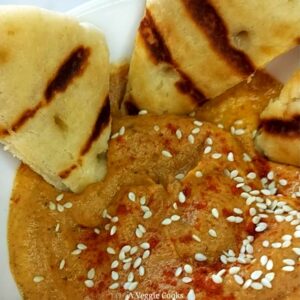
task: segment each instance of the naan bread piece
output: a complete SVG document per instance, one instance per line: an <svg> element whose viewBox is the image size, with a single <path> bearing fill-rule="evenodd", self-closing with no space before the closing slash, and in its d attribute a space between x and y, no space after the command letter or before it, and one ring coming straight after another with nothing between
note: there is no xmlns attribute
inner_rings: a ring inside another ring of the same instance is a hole
<svg viewBox="0 0 300 300"><path fill-rule="evenodd" d="M109 90L109 62L108 51L105 40L101 32L92 26L81 25L73 19L64 15L30 7L2 6L0 10L0 40L0 142L6 145L9 151L15 155L39 174L47 181L60 189L78 192L84 189L87 185L103 178L106 172L105 154L110 133L110 106L108 94Z"/></svg>
<svg viewBox="0 0 300 300"><path fill-rule="evenodd" d="M300 166L300 69L284 87L279 97L270 103L261 115L261 128L256 138L256 144L258 149L262 152L270 159L274 161L293 165Z"/></svg>
<svg viewBox="0 0 300 300"><path fill-rule="evenodd" d="M143 108L156 113L187 113L242 81L258 69L262 68L274 58L292 48L300 42L300 1L262 0L247 1L233 0L148 0L145 16L141 23L137 37L129 75L129 81L123 109L131 114Z"/></svg>

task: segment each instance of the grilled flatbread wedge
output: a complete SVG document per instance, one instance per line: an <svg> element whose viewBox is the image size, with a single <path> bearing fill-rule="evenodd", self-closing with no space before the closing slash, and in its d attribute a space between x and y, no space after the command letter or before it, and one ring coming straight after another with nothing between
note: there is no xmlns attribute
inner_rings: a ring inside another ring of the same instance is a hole
<svg viewBox="0 0 300 300"><path fill-rule="evenodd" d="M47 181L60 189L69 190L79 192L89 184L99 180L106 174L105 154L110 133L110 107L108 95L109 85L109 62L108 51L105 40L101 32L92 26L81 25L73 19L64 15L35 8L26 7L2 6L0 12L0 135L0 142L6 145L6 148L43 177Z"/></svg>
<svg viewBox="0 0 300 300"><path fill-rule="evenodd" d="M300 71L298 71L284 87L278 99L276 99L270 103L261 115L261 128L256 138L256 142L257 148L273 161L294 165L300 167Z"/></svg>
<svg viewBox="0 0 300 300"><path fill-rule="evenodd" d="M187 113L200 106L208 100L217 96L245 79L256 70L263 67L274 58L292 48L300 42L300 1L262 0L245 1L231 0L148 0L145 16L141 23L138 33L130 70L127 92L123 109L130 113L143 109L158 113Z"/></svg>

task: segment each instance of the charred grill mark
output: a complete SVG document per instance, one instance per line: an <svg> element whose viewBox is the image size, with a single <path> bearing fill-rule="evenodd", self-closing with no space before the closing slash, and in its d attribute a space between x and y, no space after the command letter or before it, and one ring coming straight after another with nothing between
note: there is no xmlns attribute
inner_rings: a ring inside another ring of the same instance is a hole
<svg viewBox="0 0 300 300"><path fill-rule="evenodd" d="M199 106L203 105L208 99L205 96L196 86L193 82L191 78L182 71L178 65L174 60L171 53L166 44L163 37L160 32L149 10L146 10L146 14L143 20L140 25L139 32L150 54L152 59L155 64L166 63L172 66L177 72L181 78L175 85L178 91L182 93L190 96L197 104Z"/></svg>
<svg viewBox="0 0 300 300"><path fill-rule="evenodd" d="M90 55L90 49L80 46L72 51L72 52L59 68L55 76L49 83L45 91L45 98L49 103L57 93L65 91L68 87L75 77L82 75L87 65L88 59Z"/></svg>
<svg viewBox="0 0 300 300"><path fill-rule="evenodd" d="M263 120L261 126L266 132L273 134L283 135L291 137L299 137L300 135L300 115L295 115L291 120L273 119Z"/></svg>
<svg viewBox="0 0 300 300"><path fill-rule="evenodd" d="M92 132L81 151L81 156L85 155L89 151L92 146L92 145L98 138L104 129L108 126L110 119L110 105L109 96L107 96L103 106L102 107L100 111L96 121Z"/></svg>
<svg viewBox="0 0 300 300"><path fill-rule="evenodd" d="M176 88L183 94L191 95L190 96L190 97L196 100L198 106L201 106L205 104L208 100L199 89L196 88L192 81L187 75L182 72L178 70L177 70L181 76L181 80L175 83Z"/></svg>
<svg viewBox="0 0 300 300"><path fill-rule="evenodd" d="M45 91L45 100L40 101L34 108L28 109L22 113L18 119L14 122L11 128L15 132L21 128L28 120L34 117L39 110L48 104L52 100L56 93L65 91L74 78L81 75L84 71L87 65L87 61L90 54L90 49L80 46L73 51L59 69L55 77L49 84ZM8 130L0 130L0 135L9 135Z"/></svg>
<svg viewBox="0 0 300 300"><path fill-rule="evenodd" d="M18 119L12 126L12 130L15 132L19 130L29 119L34 117L38 110L43 106L42 103L43 102L39 102L34 108L26 110Z"/></svg>
<svg viewBox="0 0 300 300"><path fill-rule="evenodd" d="M255 67L247 55L243 52L233 47L230 43L228 36L228 32L227 28L222 19L218 14L218 13L209 0L183 0L182 3L193 20L198 26L202 30L203 30L209 40L211 45L219 55L223 56L223 57L229 65L235 68L238 72L244 76L250 75L255 72Z"/></svg>
<svg viewBox="0 0 300 300"><path fill-rule="evenodd" d="M74 164L75 165L73 165L59 173L59 177L62 179L65 179L69 177L72 172L76 169L77 169L78 166Z"/></svg>

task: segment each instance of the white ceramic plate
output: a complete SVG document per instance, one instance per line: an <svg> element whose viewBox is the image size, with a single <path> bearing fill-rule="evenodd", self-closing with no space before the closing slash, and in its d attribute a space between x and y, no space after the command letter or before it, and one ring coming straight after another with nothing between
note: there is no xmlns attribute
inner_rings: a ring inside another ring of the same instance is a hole
<svg viewBox="0 0 300 300"><path fill-rule="evenodd" d="M132 51L136 29L142 16L145 0L95 0L86 3L70 11L69 14L77 17L80 21L92 23L102 29L107 39L111 55L111 61L116 62L129 57ZM0 145L0 300L15 300L20 299L20 297L10 272L7 247L7 240L6 235L9 200L16 169L19 163L16 159L12 158L9 154L4 152ZM287 54L275 60L267 69L276 77L282 81L286 81L294 70L300 67L300 46Z"/></svg>

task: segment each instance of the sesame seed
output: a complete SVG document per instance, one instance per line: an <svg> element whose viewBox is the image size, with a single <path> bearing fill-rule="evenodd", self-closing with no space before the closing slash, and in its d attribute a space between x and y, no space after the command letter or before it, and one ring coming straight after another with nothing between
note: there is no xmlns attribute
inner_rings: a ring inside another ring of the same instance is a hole
<svg viewBox="0 0 300 300"><path fill-rule="evenodd" d="M117 231L117 226L114 225L111 229L110 232L110 236L113 236Z"/></svg>
<svg viewBox="0 0 300 300"><path fill-rule="evenodd" d="M147 251L144 251L142 258L145 259L147 259L150 255L150 250L145 250Z"/></svg>
<svg viewBox="0 0 300 300"><path fill-rule="evenodd" d="M234 170L230 173L230 177L233 178L237 177L239 173L238 170Z"/></svg>
<svg viewBox="0 0 300 300"><path fill-rule="evenodd" d="M141 110L141 112L140 110L138 114L141 115L147 115L148 113L148 111L146 110Z"/></svg>
<svg viewBox="0 0 300 300"><path fill-rule="evenodd" d="M261 192L263 195L267 196L271 195L271 191L267 189L262 189Z"/></svg>
<svg viewBox="0 0 300 300"><path fill-rule="evenodd" d="M195 143L195 139L193 135L189 135L188 138L188 140L190 144L194 144Z"/></svg>
<svg viewBox="0 0 300 300"><path fill-rule="evenodd" d="M183 277L182 280L183 283L188 283L192 282L192 278L190 277Z"/></svg>
<svg viewBox="0 0 300 300"><path fill-rule="evenodd" d="M200 253L196 253L195 256L195 260L199 261L200 262L208 260L207 259L207 258L204 254Z"/></svg>
<svg viewBox="0 0 300 300"><path fill-rule="evenodd" d="M232 152L229 152L227 156L227 160L231 162L235 161L234 160L234 156Z"/></svg>
<svg viewBox="0 0 300 300"><path fill-rule="evenodd" d="M201 241L200 237L194 234L192 236L193 240L198 241L196 242L201 242Z"/></svg>
<svg viewBox="0 0 300 300"><path fill-rule="evenodd" d="M66 261L65 263L65 259L62 259L60 262L59 266L59 270L60 270L64 269Z"/></svg>
<svg viewBox="0 0 300 300"><path fill-rule="evenodd" d="M57 225L56 223L55 232L59 232L60 228L60 224L58 223Z"/></svg>
<svg viewBox="0 0 300 300"><path fill-rule="evenodd" d="M300 231L298 230L294 232L294 237L296 238L300 238Z"/></svg>
<svg viewBox="0 0 300 300"><path fill-rule="evenodd" d="M251 285L252 288L256 290L260 290L263 289L263 285L262 284L257 282L253 282Z"/></svg>
<svg viewBox="0 0 300 300"><path fill-rule="evenodd" d="M145 250L150 249L150 244L146 242L145 242L141 244L140 247Z"/></svg>
<svg viewBox="0 0 300 300"><path fill-rule="evenodd" d="M149 211L146 211L143 216L144 219L148 219L152 217L152 213L149 209Z"/></svg>
<svg viewBox="0 0 300 300"><path fill-rule="evenodd" d="M283 243L278 242L273 243L271 244L272 248L276 249L281 248L282 244Z"/></svg>
<svg viewBox="0 0 300 300"><path fill-rule="evenodd" d="M193 289L189 289L191 290L189 291L187 296L187 300L195 300L196 298L195 293Z"/></svg>
<svg viewBox="0 0 300 300"><path fill-rule="evenodd" d="M191 265L187 264L185 266L184 264L184 269L186 273L191 274L193 271L193 269Z"/></svg>
<svg viewBox="0 0 300 300"><path fill-rule="evenodd" d="M275 172L271 171L267 174L267 178L270 180L273 180L274 178L274 173Z"/></svg>
<svg viewBox="0 0 300 300"><path fill-rule="evenodd" d="M252 207L252 209L251 207L249 211L250 215L251 216L255 216L257 212L255 208Z"/></svg>
<svg viewBox="0 0 300 300"><path fill-rule="evenodd" d="M246 162L251 162L252 160L250 156L246 153L243 153L243 160Z"/></svg>
<svg viewBox="0 0 300 300"><path fill-rule="evenodd" d="M221 255L220 257L220 261L224 264L227 264L228 260L227 262L227 257L225 255Z"/></svg>
<svg viewBox="0 0 300 300"><path fill-rule="evenodd" d="M107 253L110 254L114 255L115 254L116 254L115 250L111 247L108 247L107 249Z"/></svg>
<svg viewBox="0 0 300 300"><path fill-rule="evenodd" d="M213 142L212 138L208 137L205 142L206 144L211 146L212 144L213 146Z"/></svg>
<svg viewBox="0 0 300 300"><path fill-rule="evenodd" d="M136 198L136 197L135 193L131 192L129 192L128 195L128 199L133 202L135 202Z"/></svg>
<svg viewBox="0 0 300 300"><path fill-rule="evenodd" d="M205 146L204 153L204 154L208 154L212 151L212 147L211 146L207 146L206 148Z"/></svg>
<svg viewBox="0 0 300 300"><path fill-rule="evenodd" d="M132 282L129 287L128 290L131 291L135 290L137 288L138 284L138 282Z"/></svg>
<svg viewBox="0 0 300 300"><path fill-rule="evenodd" d="M132 247L130 251L130 255L134 255L138 250L138 248L139 247L136 246Z"/></svg>
<svg viewBox="0 0 300 300"><path fill-rule="evenodd" d="M114 290L118 288L119 288L119 283L116 282L114 283L108 287L110 288L108 289Z"/></svg>
<svg viewBox="0 0 300 300"><path fill-rule="evenodd" d="M218 219L219 217L219 212L217 208L213 208L211 211L212 214L214 218Z"/></svg>
<svg viewBox="0 0 300 300"><path fill-rule="evenodd" d="M176 211L178 208L178 206L176 202L173 203L173 207Z"/></svg>
<svg viewBox="0 0 300 300"><path fill-rule="evenodd" d="M264 277L261 281L262 285L268 288L272 288L272 284L269 282L271 281L269 281L265 278Z"/></svg>
<svg viewBox="0 0 300 300"><path fill-rule="evenodd" d="M130 245L126 245L122 247L120 252L122 252L126 253L130 251L131 250L131 246Z"/></svg>
<svg viewBox="0 0 300 300"><path fill-rule="evenodd" d="M192 134L196 134L200 133L200 128L195 128L192 130Z"/></svg>
<svg viewBox="0 0 300 300"><path fill-rule="evenodd" d="M182 131L179 129L177 129L176 132L176 137L180 140L181 139L183 135L182 136Z"/></svg>
<svg viewBox="0 0 300 300"><path fill-rule="evenodd" d="M139 275L142 276L146 275L145 274L145 268L142 266L140 266L138 272L139 270Z"/></svg>
<svg viewBox="0 0 300 300"><path fill-rule="evenodd" d="M173 156L169 151L163 150L162 153L163 156L167 158L172 158Z"/></svg>
<svg viewBox="0 0 300 300"><path fill-rule="evenodd" d="M212 153L212 158L215 159L219 159L223 156L222 155L221 153L214 153L213 155Z"/></svg>
<svg viewBox="0 0 300 300"><path fill-rule="evenodd" d="M125 134L125 130L126 130L124 126L122 126L119 131L119 135L122 136Z"/></svg>
<svg viewBox="0 0 300 300"><path fill-rule="evenodd" d="M193 123L194 125L199 127L203 126L203 123L201 121L195 120Z"/></svg>
<svg viewBox="0 0 300 300"><path fill-rule="evenodd" d="M283 259L283 263L287 264L285 265L294 266L295 265L295 261L292 259Z"/></svg>
<svg viewBox="0 0 300 300"><path fill-rule="evenodd" d="M35 283L39 283L43 281L44 281L44 277L42 276L36 276L33 278L33 282Z"/></svg>
<svg viewBox="0 0 300 300"><path fill-rule="evenodd" d="M252 180L256 178L256 173L252 172L251 172L247 174L247 178Z"/></svg>
<svg viewBox="0 0 300 300"><path fill-rule="evenodd" d="M136 258L136 259L133 265L133 268L137 269L138 267L139 269L139 265L140 266L142 262L142 258L140 257Z"/></svg>
<svg viewBox="0 0 300 300"><path fill-rule="evenodd" d="M82 251L79 249L75 249L75 250L71 252L71 255L80 255Z"/></svg>
<svg viewBox="0 0 300 300"><path fill-rule="evenodd" d="M221 129L224 129L224 125L222 124L217 124L217 127Z"/></svg>
<svg viewBox="0 0 300 300"><path fill-rule="evenodd" d="M260 261L261 265L264 266L266 265L268 261L268 257L266 255L262 255L264 256L261 256Z"/></svg>
<svg viewBox="0 0 300 300"><path fill-rule="evenodd" d="M200 171L196 171L195 175L197 178L201 178L203 175L204 174Z"/></svg>
<svg viewBox="0 0 300 300"><path fill-rule="evenodd" d="M239 275L235 274L234 277L235 282L240 285L243 285L244 281L244 279Z"/></svg>
<svg viewBox="0 0 300 300"><path fill-rule="evenodd" d="M175 177L175 179L180 180L184 179L185 175L181 173L179 175L178 173Z"/></svg>
<svg viewBox="0 0 300 300"><path fill-rule="evenodd" d="M293 251L296 255L300 256L300 248L294 248L292 249Z"/></svg>
<svg viewBox="0 0 300 300"><path fill-rule="evenodd" d="M64 196L64 194L60 194L56 197L56 201L59 202L59 201L63 200Z"/></svg>
<svg viewBox="0 0 300 300"><path fill-rule="evenodd" d="M94 281L92 280L88 280L90 279L84 281L86 287L90 288L94 287Z"/></svg>
<svg viewBox="0 0 300 300"><path fill-rule="evenodd" d="M163 220L161 224L164 225L170 225L172 222L173 221L169 218L167 218Z"/></svg>
<svg viewBox="0 0 300 300"><path fill-rule="evenodd" d="M82 250L86 250L87 248L88 247L84 244L80 243L77 245L77 249Z"/></svg>
<svg viewBox="0 0 300 300"><path fill-rule="evenodd" d="M117 281L119 279L119 275L116 271L112 271L111 274L111 276L112 280Z"/></svg>
<svg viewBox="0 0 300 300"><path fill-rule="evenodd" d="M222 277L215 274L213 274L212 277L211 276L213 282L217 284L221 284L223 281Z"/></svg>
<svg viewBox="0 0 300 300"><path fill-rule="evenodd" d="M182 274L183 268L182 267L178 267L175 272L175 276L178 277Z"/></svg>
<svg viewBox="0 0 300 300"><path fill-rule="evenodd" d="M56 209L56 204L50 201L49 204L49 208L51 211L55 211Z"/></svg>
<svg viewBox="0 0 300 300"><path fill-rule="evenodd" d="M275 277L275 273L273 272L269 272L271 273L267 273L265 276L266 279L270 282L272 282Z"/></svg>
<svg viewBox="0 0 300 300"><path fill-rule="evenodd" d="M138 238L142 238L143 236L143 232L138 228L137 227L135 233Z"/></svg>
<svg viewBox="0 0 300 300"><path fill-rule="evenodd" d="M262 232L266 230L268 226L267 225L266 223L262 222L260 223L258 223L255 229L256 232Z"/></svg>
<svg viewBox="0 0 300 300"><path fill-rule="evenodd" d="M281 268L283 269L282 270L286 272L293 272L295 270L294 266L285 266Z"/></svg>
<svg viewBox="0 0 300 300"><path fill-rule="evenodd" d="M116 223L119 221L119 218L116 216L112 218L111 221L111 222Z"/></svg>
<svg viewBox="0 0 300 300"><path fill-rule="evenodd" d="M264 248L268 248L270 244L270 242L266 240L265 241L264 240L262 244Z"/></svg>
<svg viewBox="0 0 300 300"><path fill-rule="evenodd" d="M213 237L217 237L217 234L215 230L211 229L208 231L208 234Z"/></svg>
<svg viewBox="0 0 300 300"><path fill-rule="evenodd" d="M288 183L288 181L284 179L280 179L279 182L280 185L282 186L286 186Z"/></svg>
<svg viewBox="0 0 300 300"><path fill-rule="evenodd" d="M157 132L161 131L160 130L160 127L158 125L154 125L153 129Z"/></svg>
<svg viewBox="0 0 300 300"><path fill-rule="evenodd" d="M144 196L143 195L140 199L140 203L141 205L145 205L146 203L146 197Z"/></svg>
<svg viewBox="0 0 300 300"><path fill-rule="evenodd" d="M59 212L63 212L64 210L64 206L59 204L57 204L57 209Z"/></svg>
<svg viewBox="0 0 300 300"><path fill-rule="evenodd" d="M184 193L182 192L181 191L178 195L178 199L180 203L184 203L186 201L186 197Z"/></svg>
<svg viewBox="0 0 300 300"><path fill-rule="evenodd" d="M246 280L243 286L243 289L246 289L250 287L252 283L252 281L253 280L249 279L247 280Z"/></svg>
<svg viewBox="0 0 300 300"><path fill-rule="evenodd" d="M128 262L123 265L123 270L127 271L128 270L131 268L131 262Z"/></svg>
<svg viewBox="0 0 300 300"><path fill-rule="evenodd" d="M243 135L245 134L245 130L243 129L236 129L234 133L234 134L238 136Z"/></svg>
<svg viewBox="0 0 300 300"><path fill-rule="evenodd" d="M89 270L87 274L87 278L91 280L94 279L95 275L95 269L93 268Z"/></svg>
<svg viewBox="0 0 300 300"><path fill-rule="evenodd" d="M243 211L239 208L234 208L233 211L237 214L243 214Z"/></svg>
<svg viewBox="0 0 300 300"><path fill-rule="evenodd" d="M235 223L236 217L234 216L230 216L226 218L227 221L233 223Z"/></svg>
<svg viewBox="0 0 300 300"><path fill-rule="evenodd" d="M111 269L114 269L118 267L119 266L119 262L116 260L114 261L113 261L111 265Z"/></svg>
<svg viewBox="0 0 300 300"><path fill-rule="evenodd" d="M252 272L250 276L252 280L256 280L260 278L263 273L262 271L258 270L253 272Z"/></svg>
<svg viewBox="0 0 300 300"><path fill-rule="evenodd" d="M233 266L235 267L231 267L229 270L229 274L233 275L238 273L240 271L240 267Z"/></svg>
<svg viewBox="0 0 300 300"><path fill-rule="evenodd" d="M270 259L269 259L266 265L266 269L269 271L273 269L273 261Z"/></svg>
<svg viewBox="0 0 300 300"><path fill-rule="evenodd" d="M179 221L181 217L178 215L173 215L172 214L171 219L173 222Z"/></svg>
<svg viewBox="0 0 300 300"><path fill-rule="evenodd" d="M127 278L128 283L129 282L133 282L134 278L134 276L133 272L130 272Z"/></svg>

